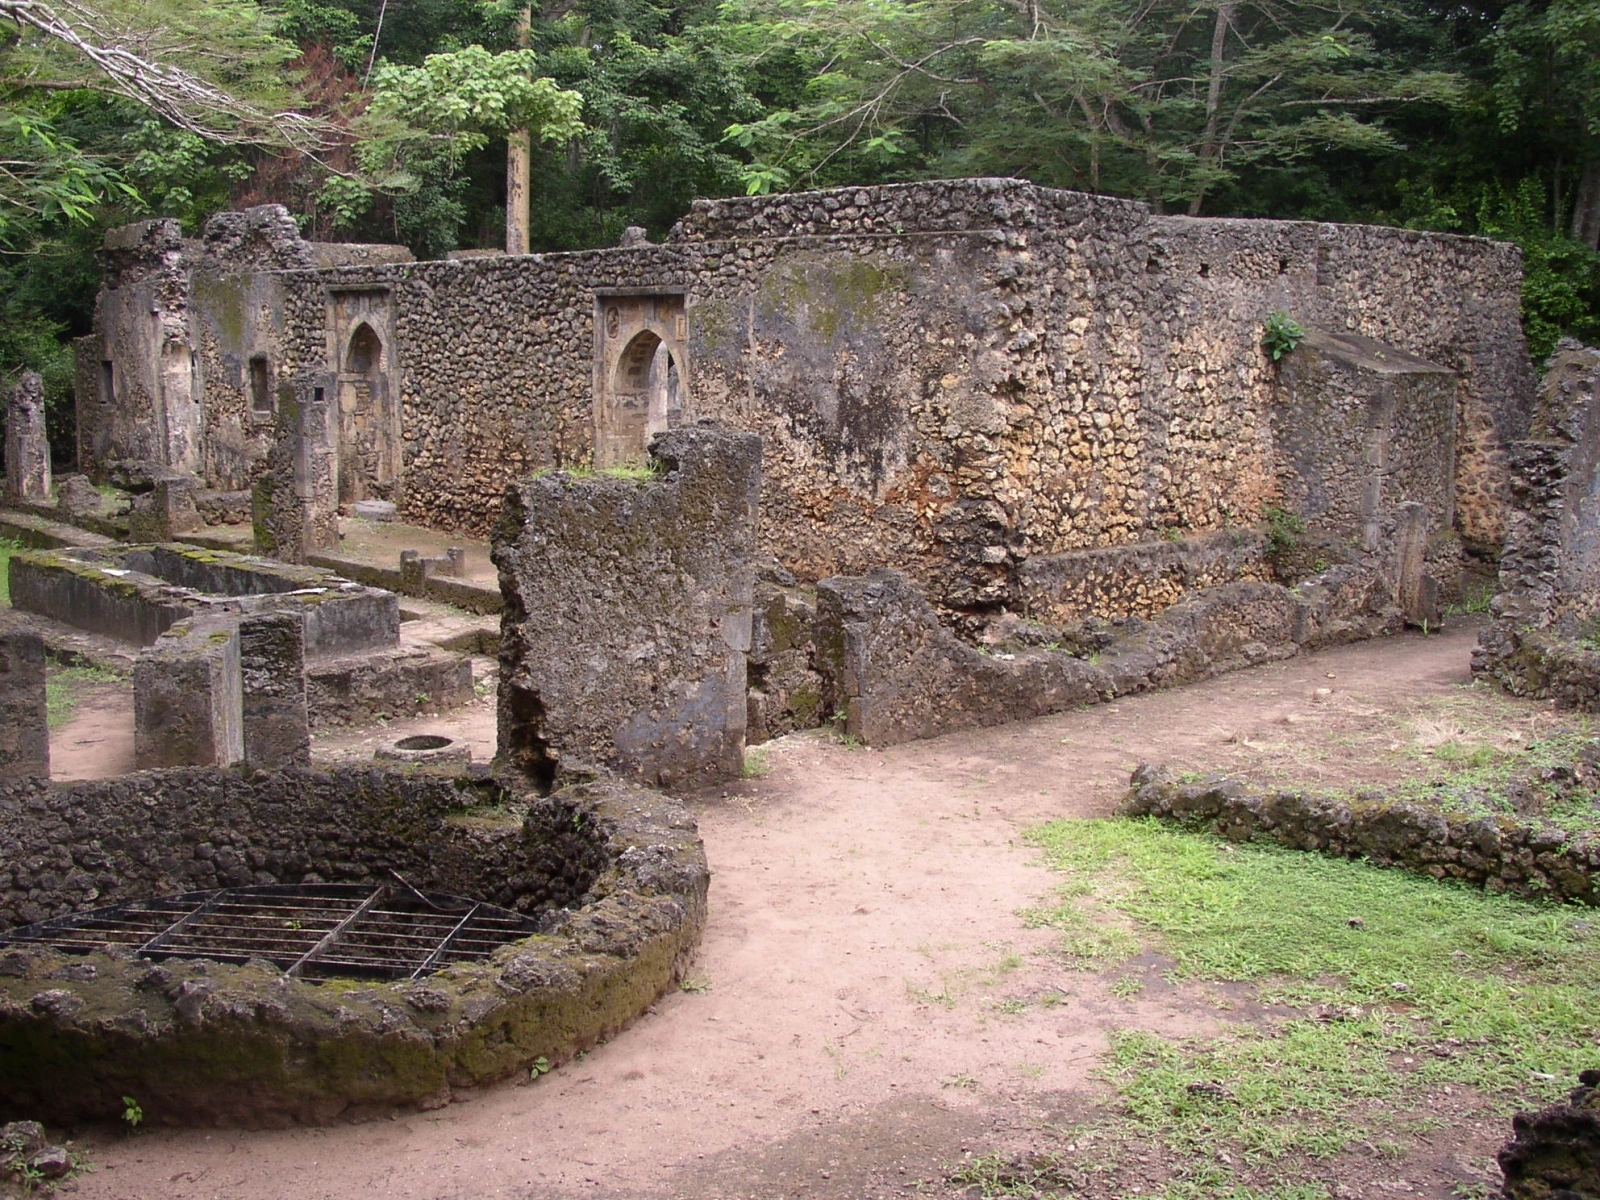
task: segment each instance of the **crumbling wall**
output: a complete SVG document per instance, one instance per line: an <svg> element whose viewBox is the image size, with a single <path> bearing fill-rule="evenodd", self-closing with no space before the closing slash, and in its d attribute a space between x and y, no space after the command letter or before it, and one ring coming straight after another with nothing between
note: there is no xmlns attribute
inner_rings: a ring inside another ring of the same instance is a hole
<svg viewBox="0 0 1600 1200"><path fill-rule="evenodd" d="M1549 698L1586 710L1600 709L1600 351L1565 338L1555 349L1542 382L1528 438L1514 445L1511 455L1513 499L1506 547L1500 566L1499 590L1490 605L1495 618L1481 635L1473 656L1473 672L1491 678L1515 694Z"/></svg>
<svg viewBox="0 0 1600 1200"><path fill-rule="evenodd" d="M1385 581L1374 570L1348 565L1333 568L1291 590L1275 584L1239 581L1196 592L1148 621L1133 616L1112 624L1097 621L1061 628L1031 622L1021 636L976 648L948 630L915 584L900 572L884 568L863 576L830 578L817 583L814 662L823 683L823 713L842 715L844 733L881 747L967 728L1007 723L1290 657L1302 651L1397 631L1402 620Z"/></svg>
<svg viewBox="0 0 1600 1200"><path fill-rule="evenodd" d="M753 572L762 447L754 435L697 426L660 435L651 443L653 471L632 478L548 473L508 489L491 550L505 599L501 633L498 744L501 761L548 786L558 773L605 767L653 783L684 788L738 776L742 768L746 725L746 657L750 648Z"/></svg>
<svg viewBox="0 0 1600 1200"><path fill-rule="evenodd" d="M903 565L946 611L984 614L1023 603L1022 571L1041 556L1167 540L1254 524L1283 491L1274 453L1275 368L1259 347L1262 320L1276 308L1323 328L1360 335L1454 371L1460 384L1455 511L1465 534L1488 545L1498 542L1504 444L1525 431L1532 380L1519 325L1516 248L1478 240L1366 227L1157 217L1141 204L988 178L698 202L666 243L570 254L482 257L423 263L287 264L272 279L273 298L217 301L253 329L270 331L272 370L282 376L338 367L330 296L382 293L405 432L398 505L408 521L484 534L508 484L539 468L588 465L596 445L596 358L610 363L602 297L627 293L684 299L679 421L708 417L761 434L765 450L761 543L801 579ZM1109 579L1107 602L1125 603L1128 579ZM1410 430L1417 438L1445 436L1431 424ZM201 376L220 373L202 347Z"/></svg>

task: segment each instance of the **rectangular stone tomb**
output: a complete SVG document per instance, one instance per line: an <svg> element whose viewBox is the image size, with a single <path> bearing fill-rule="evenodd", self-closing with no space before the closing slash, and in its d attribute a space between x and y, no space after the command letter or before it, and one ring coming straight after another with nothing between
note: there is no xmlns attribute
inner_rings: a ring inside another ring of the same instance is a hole
<svg viewBox="0 0 1600 1200"><path fill-rule="evenodd" d="M326 570L176 544L29 551L12 557L8 573L14 607L138 646L150 646L174 624L191 618L285 611L304 616L306 657L327 658L398 646L399 634L398 598L392 593L350 582Z"/></svg>

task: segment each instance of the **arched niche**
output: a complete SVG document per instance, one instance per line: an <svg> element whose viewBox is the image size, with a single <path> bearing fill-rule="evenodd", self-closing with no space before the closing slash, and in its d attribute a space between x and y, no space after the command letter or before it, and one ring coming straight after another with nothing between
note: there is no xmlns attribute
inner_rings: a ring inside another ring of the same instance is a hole
<svg viewBox="0 0 1600 1200"><path fill-rule="evenodd" d="M337 391L338 415L338 497L341 504L372 497L389 498L397 473L393 441L394 416L383 339L369 322L360 320L350 334L341 357Z"/></svg>
<svg viewBox="0 0 1600 1200"><path fill-rule="evenodd" d="M645 458L650 437L677 424L686 404L686 326L682 295L600 296L597 308L597 367L595 375L595 465L605 467Z"/></svg>

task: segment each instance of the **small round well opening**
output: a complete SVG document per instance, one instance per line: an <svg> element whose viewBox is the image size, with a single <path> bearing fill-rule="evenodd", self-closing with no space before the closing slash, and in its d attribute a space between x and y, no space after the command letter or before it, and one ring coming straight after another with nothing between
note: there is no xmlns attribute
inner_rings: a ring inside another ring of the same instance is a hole
<svg viewBox="0 0 1600 1200"><path fill-rule="evenodd" d="M440 735L413 735L399 739L395 743L396 748L409 751L421 751L442 749L452 744L453 739Z"/></svg>

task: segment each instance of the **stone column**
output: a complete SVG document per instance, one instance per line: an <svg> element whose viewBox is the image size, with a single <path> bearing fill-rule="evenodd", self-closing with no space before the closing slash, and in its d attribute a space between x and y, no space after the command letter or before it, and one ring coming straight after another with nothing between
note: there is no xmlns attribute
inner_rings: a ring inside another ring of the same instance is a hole
<svg viewBox="0 0 1600 1200"><path fill-rule="evenodd" d="M50 772L46 696L44 643L38 635L27 633L0 634L0 780L33 776L48 777Z"/></svg>
<svg viewBox="0 0 1600 1200"><path fill-rule="evenodd" d="M239 626L244 761L252 766L267 769L309 765L310 755L303 619L296 613L276 612L246 617Z"/></svg>
<svg viewBox="0 0 1600 1200"><path fill-rule="evenodd" d="M135 734L136 765L140 769L179 766L227 766L243 758L240 638L235 622L195 619L175 625L141 653L134 669Z"/></svg>
<svg viewBox="0 0 1600 1200"><path fill-rule="evenodd" d="M8 502L49 503L51 487L51 468L42 380L38 372L26 371L12 388L8 398L5 452L5 496Z"/></svg>
<svg viewBox="0 0 1600 1200"><path fill-rule="evenodd" d="M252 499L256 552L299 564L312 552L338 547L337 451L333 377L325 372L305 372L281 383L274 440L265 471L253 482Z"/></svg>

